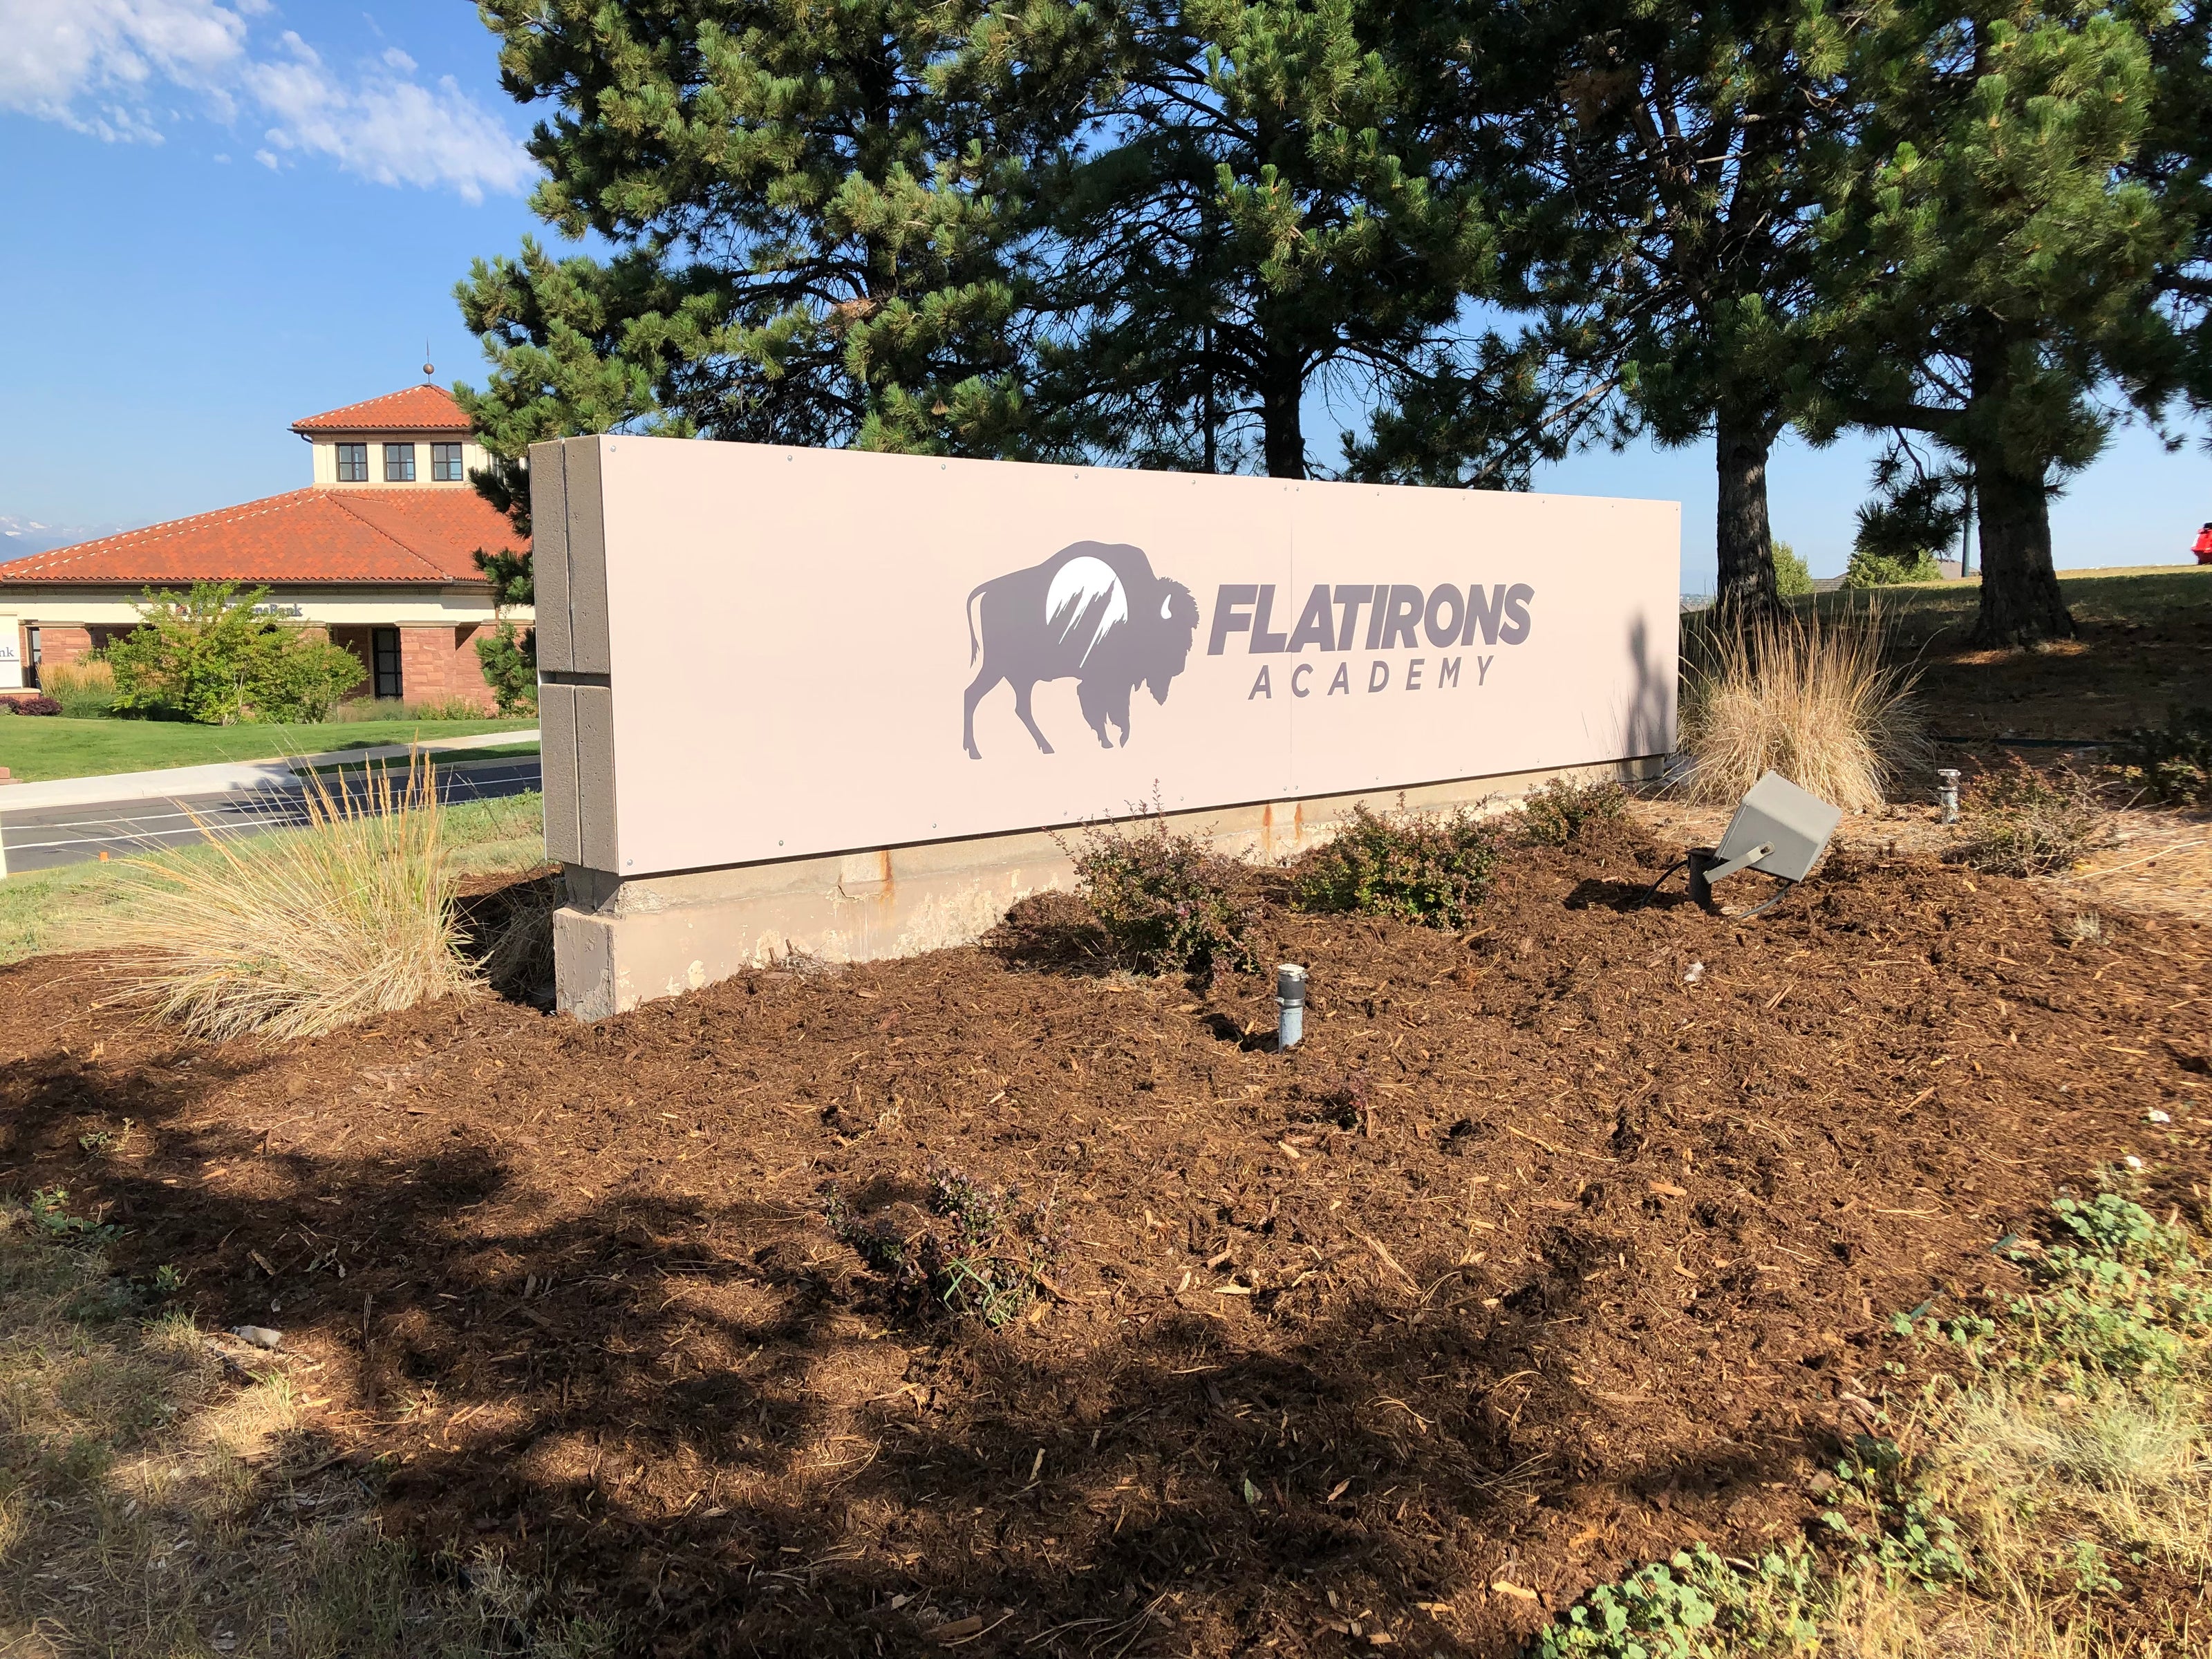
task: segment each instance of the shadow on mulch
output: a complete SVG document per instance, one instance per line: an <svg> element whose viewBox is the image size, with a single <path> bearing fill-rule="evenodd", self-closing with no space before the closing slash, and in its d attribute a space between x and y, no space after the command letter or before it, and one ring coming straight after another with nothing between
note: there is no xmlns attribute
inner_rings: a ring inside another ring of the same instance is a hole
<svg viewBox="0 0 2212 1659"><path fill-rule="evenodd" d="M1675 907L1570 908L1577 891L1647 883L1657 850L1625 830L1576 849L1516 852L1478 928L1464 935L1268 909L1261 957L1310 967L1306 1041L1272 1054L1272 984L1257 974L1202 985L1022 970L980 949L810 975L761 972L586 1029L489 1000L451 1000L287 1047L174 1042L99 1010L88 957L0 969L0 1164L14 1186L58 1184L124 1228L118 1266L178 1265L207 1324L275 1323L315 1372L329 1444L386 1460L385 1522L433 1547L496 1549L660 1654L908 1652L940 1620L987 1654L1330 1653L1382 1634L1420 1651L1501 1656L1590 1585L1701 1536L1739 1554L1806 1523L1805 1477L1859 1430L1900 1349L1887 1316L2006 1294L2014 1273L1989 1247L2100 1164L2136 1152L2184 1188L2212 1176L2188 1063L2205 1045L2182 1000L2208 970L2203 930L2144 921L2069 947L2029 886L1920 864L1847 860L1757 923ZM876 1281L823 1221L830 1190L913 1205L933 1164L1053 1200L1068 1237L1052 1294L1007 1328L887 1316ZM79 1137L131 1117L120 1153L88 1157Z"/></svg>

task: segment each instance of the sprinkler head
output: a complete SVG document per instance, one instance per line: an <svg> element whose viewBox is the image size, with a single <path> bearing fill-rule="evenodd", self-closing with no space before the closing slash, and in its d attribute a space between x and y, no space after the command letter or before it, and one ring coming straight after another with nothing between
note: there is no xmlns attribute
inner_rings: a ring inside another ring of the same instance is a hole
<svg viewBox="0 0 2212 1659"><path fill-rule="evenodd" d="M1942 811L1941 822L1945 824L1955 823L1959 819L1959 785L1961 774L1957 768L1937 769L1937 798Z"/></svg>

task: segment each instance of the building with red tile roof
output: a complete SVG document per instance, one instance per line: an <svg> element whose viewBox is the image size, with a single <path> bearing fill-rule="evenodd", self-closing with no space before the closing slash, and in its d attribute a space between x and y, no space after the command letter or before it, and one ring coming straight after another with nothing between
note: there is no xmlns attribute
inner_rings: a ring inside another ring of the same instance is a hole
<svg viewBox="0 0 2212 1659"><path fill-rule="evenodd" d="M479 631L498 620L491 587L474 565L477 551L527 550L527 540L472 487L468 475L489 464L464 411L444 388L422 384L295 422L291 428L312 445L312 483L285 494L46 551L0 565L0 690L7 690L11 672L33 685L40 665L73 661L137 624L143 593L208 580L267 587L273 613L316 626L362 658L368 674L356 695L421 702L462 698L489 708L491 701L473 645ZM4 646L17 643L18 664L8 664ZM526 625L527 611L508 613Z"/></svg>

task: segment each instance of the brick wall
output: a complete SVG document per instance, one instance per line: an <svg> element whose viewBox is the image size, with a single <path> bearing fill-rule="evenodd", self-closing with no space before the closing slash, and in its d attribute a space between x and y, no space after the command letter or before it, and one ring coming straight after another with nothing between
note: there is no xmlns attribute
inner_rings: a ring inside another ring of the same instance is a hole
<svg viewBox="0 0 2212 1659"><path fill-rule="evenodd" d="M60 665L73 663L83 658L93 647L93 638L88 628L42 623L40 629L40 659L42 664Z"/></svg>
<svg viewBox="0 0 2212 1659"><path fill-rule="evenodd" d="M399 629L403 698L410 702L428 702L460 696L489 713L495 707L491 692L484 679L474 645L478 626L471 625L404 626Z"/></svg>

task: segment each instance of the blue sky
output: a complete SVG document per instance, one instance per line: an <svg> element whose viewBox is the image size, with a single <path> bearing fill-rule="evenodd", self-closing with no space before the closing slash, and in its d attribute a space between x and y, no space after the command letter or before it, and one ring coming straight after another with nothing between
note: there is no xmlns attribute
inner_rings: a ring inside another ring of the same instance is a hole
<svg viewBox="0 0 2212 1659"><path fill-rule="evenodd" d="M261 0L0 0L0 220L9 230L10 257L0 262L0 313L10 320L0 362L0 545L29 546L5 531L40 524L39 542L180 516L300 486L308 476L305 446L285 428L293 419L402 386L419 376L426 339L441 381L481 377L481 358L450 297L472 257L509 251L536 223L521 200L532 174L518 145L532 118L500 91L490 37L459 0L407 0L368 9ZM2212 517L2212 461L2197 444L2170 455L2142 429L2125 430L2058 505L2053 527L2062 567L2185 562L2197 525ZM1821 575L1841 570L1873 446L1850 441L1819 453L1787 441L1770 473L1775 526ZM1713 487L1709 448L1586 454L1546 471L1537 487L1574 493L1668 497L1684 502L1685 586L1711 581ZM1338 425L1316 408L1308 430L1327 434Z"/></svg>

